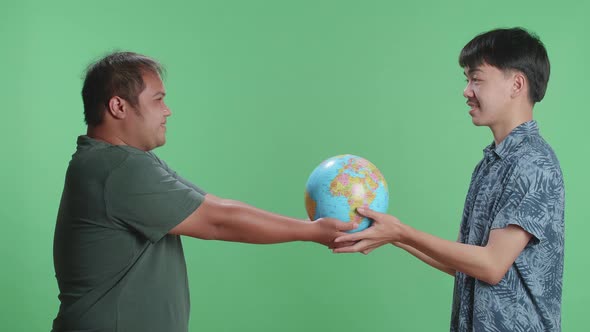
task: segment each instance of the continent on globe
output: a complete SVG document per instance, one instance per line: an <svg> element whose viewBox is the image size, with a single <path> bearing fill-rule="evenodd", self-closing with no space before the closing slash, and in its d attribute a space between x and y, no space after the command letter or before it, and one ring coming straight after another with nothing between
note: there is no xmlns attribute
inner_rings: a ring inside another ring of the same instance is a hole
<svg viewBox="0 0 590 332"><path fill-rule="evenodd" d="M389 201L388 186L382 174L375 165L363 158L348 154L333 157L324 161L314 169L307 182L305 193L305 205L308 216L312 220L324 217L331 217L346 221L358 222L359 227L349 232L357 232L365 229L371 225L372 221L358 214L355 210L360 207L366 207L379 212L386 213Z"/></svg>

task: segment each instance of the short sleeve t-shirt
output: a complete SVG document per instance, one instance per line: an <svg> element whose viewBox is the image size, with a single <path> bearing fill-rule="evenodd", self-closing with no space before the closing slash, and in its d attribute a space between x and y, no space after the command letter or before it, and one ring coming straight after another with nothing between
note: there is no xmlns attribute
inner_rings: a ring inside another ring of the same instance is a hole
<svg viewBox="0 0 590 332"><path fill-rule="evenodd" d="M484 158L475 169L467 196L460 231L459 242L486 247L491 230L516 225L532 235L532 238L497 285L491 285L459 272L456 274L451 325L451 331L495 331L561 331L561 304L564 249L564 183L559 163L552 149L539 134L536 121L529 121L515 128L498 146L490 145L484 151Z"/></svg>
<svg viewBox="0 0 590 332"><path fill-rule="evenodd" d="M167 233L197 209L204 199L205 192L179 176L151 152L146 152L127 146L116 146L80 135L77 148L68 167L57 219L54 240L54 264L59 290L60 309L53 323L53 331L144 331L187 331L190 305L185 261L180 237Z"/></svg>

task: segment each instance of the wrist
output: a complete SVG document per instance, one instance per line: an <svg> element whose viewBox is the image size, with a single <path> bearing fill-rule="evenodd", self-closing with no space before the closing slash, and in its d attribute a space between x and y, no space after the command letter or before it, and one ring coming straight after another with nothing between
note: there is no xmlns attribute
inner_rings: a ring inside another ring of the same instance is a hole
<svg viewBox="0 0 590 332"><path fill-rule="evenodd" d="M414 229L406 224L400 223L400 227L399 238L395 241L391 242L397 242L397 244L401 244L410 245L413 238L413 235Z"/></svg>
<svg viewBox="0 0 590 332"><path fill-rule="evenodd" d="M320 225L318 221L301 221L301 225L297 228L301 231L298 232L298 240L310 242L316 242L320 235Z"/></svg>

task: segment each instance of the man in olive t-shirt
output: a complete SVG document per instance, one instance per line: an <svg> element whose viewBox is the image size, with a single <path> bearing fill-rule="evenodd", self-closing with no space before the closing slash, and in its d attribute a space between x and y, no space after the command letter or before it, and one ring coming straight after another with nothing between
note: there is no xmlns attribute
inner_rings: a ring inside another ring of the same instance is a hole
<svg viewBox="0 0 590 332"><path fill-rule="evenodd" d="M60 288L61 311L54 325L55 330L130 331L187 331L189 308L186 270L180 236L167 233L193 212L204 200L204 192L180 179L152 154L132 147L113 145L84 136L79 136L77 150L70 161L56 227L54 249L56 273Z"/></svg>
<svg viewBox="0 0 590 332"><path fill-rule="evenodd" d="M164 101L166 93L161 79L162 69L159 63L149 57L129 52L116 52L105 57L88 68L82 91L85 119L88 126L87 135L78 137L78 144L67 171L54 237L54 264L59 290L60 309L53 323L53 332L81 331L88 332L151 332L187 332L190 311L187 275L180 235L203 239L257 243L277 243L291 241L311 241L333 247L335 238L358 225L327 218L312 222L290 218L262 210L237 201L219 198L205 192L179 176L150 151L165 143L166 123L171 113Z"/></svg>

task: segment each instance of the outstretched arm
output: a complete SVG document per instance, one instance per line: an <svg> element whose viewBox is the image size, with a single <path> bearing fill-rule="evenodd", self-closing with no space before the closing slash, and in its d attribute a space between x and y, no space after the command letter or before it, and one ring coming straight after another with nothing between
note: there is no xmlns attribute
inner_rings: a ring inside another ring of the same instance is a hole
<svg viewBox="0 0 590 332"><path fill-rule="evenodd" d="M169 233L179 235L184 235L203 239L265 244L277 243L293 241L313 241L331 247L335 238L344 235L344 231L353 229L358 225L343 222L329 218L325 218L312 222L291 218L266 211L238 201L223 199L207 194L202 204L182 222L172 229Z"/></svg>
<svg viewBox="0 0 590 332"><path fill-rule="evenodd" d="M438 263L452 270L459 271L490 284L497 284L502 278L532 237L529 233L518 226L510 225L502 229L495 229L490 232L488 243L485 247L471 245L445 240L413 228L400 222L396 217L364 209L359 209L360 213L374 220L374 225L359 233L349 234L339 237L335 242L342 242L359 241L354 245L333 250L337 252L361 252L375 248L386 243L398 243L413 248L427 257L422 257L426 259L427 263ZM426 258L428 257L435 261L433 262Z"/></svg>
<svg viewBox="0 0 590 332"><path fill-rule="evenodd" d="M414 248L408 245L398 242L394 242L393 244L398 247L403 249L425 263L433 267L454 277L456 273L455 270L443 264L429 256Z"/></svg>

